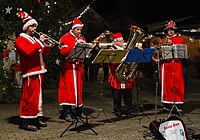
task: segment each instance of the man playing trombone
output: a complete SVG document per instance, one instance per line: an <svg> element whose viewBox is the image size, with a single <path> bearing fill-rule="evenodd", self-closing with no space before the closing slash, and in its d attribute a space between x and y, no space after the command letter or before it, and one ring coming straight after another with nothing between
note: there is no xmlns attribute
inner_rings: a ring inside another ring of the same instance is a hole
<svg viewBox="0 0 200 140"><path fill-rule="evenodd" d="M16 42L15 46L18 54L19 54L21 66L22 76L22 91L20 103L20 123L19 127L20 129L24 129L30 131L37 131L41 127L45 127L48 125L40 119L43 116L42 107L42 86L44 74L48 71L45 68L44 57L47 56L50 51L50 47L44 42L48 40L48 39L45 34L40 35L39 39L38 39L34 37L33 36L38 25L37 21L30 16L25 12L21 11L20 10L17 14L18 17L22 19L23 25L23 29L24 33L22 33L16 38Z"/></svg>

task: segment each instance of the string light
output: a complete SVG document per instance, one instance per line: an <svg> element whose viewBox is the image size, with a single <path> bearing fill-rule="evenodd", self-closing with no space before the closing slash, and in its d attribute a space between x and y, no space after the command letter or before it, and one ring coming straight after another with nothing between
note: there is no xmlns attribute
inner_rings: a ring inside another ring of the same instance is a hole
<svg viewBox="0 0 200 140"><path fill-rule="evenodd" d="M96 1L94 0L83 10L84 11L80 13L78 17L77 15L78 20L80 18L89 10L92 3ZM66 23L63 25L67 25L66 26L72 23L74 21L70 21Z"/></svg>

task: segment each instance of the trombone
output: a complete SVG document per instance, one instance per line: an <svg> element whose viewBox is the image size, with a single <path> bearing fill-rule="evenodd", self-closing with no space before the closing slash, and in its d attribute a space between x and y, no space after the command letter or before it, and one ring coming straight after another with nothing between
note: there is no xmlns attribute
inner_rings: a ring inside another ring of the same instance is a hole
<svg viewBox="0 0 200 140"><path fill-rule="evenodd" d="M49 44L51 46L55 46L57 44L59 48L64 44L62 43L61 43L52 38L48 36L46 37L50 40L45 41L45 43ZM45 34L41 32L33 31L40 36L43 34Z"/></svg>

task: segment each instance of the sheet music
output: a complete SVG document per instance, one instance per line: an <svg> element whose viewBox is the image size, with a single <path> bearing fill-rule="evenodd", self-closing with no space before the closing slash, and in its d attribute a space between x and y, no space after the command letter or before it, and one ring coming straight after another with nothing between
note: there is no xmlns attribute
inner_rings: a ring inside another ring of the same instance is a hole
<svg viewBox="0 0 200 140"><path fill-rule="evenodd" d="M176 45L166 46L161 46L162 51L162 55L164 59L165 59L177 58L188 59L188 54L187 45L183 44L174 44Z"/></svg>
<svg viewBox="0 0 200 140"><path fill-rule="evenodd" d="M66 59L70 58L73 59L77 59L77 58L81 59L85 59L88 54L93 47L93 44L91 43L77 43L74 48Z"/></svg>
<svg viewBox="0 0 200 140"><path fill-rule="evenodd" d="M116 63L120 63L122 59L127 53L129 51L125 50L102 50L104 49L100 50L96 57L95 58L92 63L110 63L114 62Z"/></svg>

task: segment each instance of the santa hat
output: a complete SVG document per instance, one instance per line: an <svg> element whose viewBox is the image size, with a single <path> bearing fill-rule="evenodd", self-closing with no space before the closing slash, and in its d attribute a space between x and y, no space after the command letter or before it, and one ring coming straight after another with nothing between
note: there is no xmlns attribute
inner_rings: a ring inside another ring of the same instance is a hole
<svg viewBox="0 0 200 140"><path fill-rule="evenodd" d="M72 28L73 29L77 27L83 27L83 23L77 18L74 18Z"/></svg>
<svg viewBox="0 0 200 140"><path fill-rule="evenodd" d="M176 28L177 30L176 23L175 22L171 20L171 21L168 22L165 26L165 30L170 29L171 28L175 30Z"/></svg>
<svg viewBox="0 0 200 140"><path fill-rule="evenodd" d="M112 35L114 39L114 41L123 41L123 38L121 33L114 33L116 34L112 34Z"/></svg>
<svg viewBox="0 0 200 140"><path fill-rule="evenodd" d="M23 30L25 31L30 25L35 24L36 24L37 27L38 25L38 24L36 20L34 19L29 15L25 12L21 11L17 12L19 13L16 13L17 16L22 19L23 25Z"/></svg>

